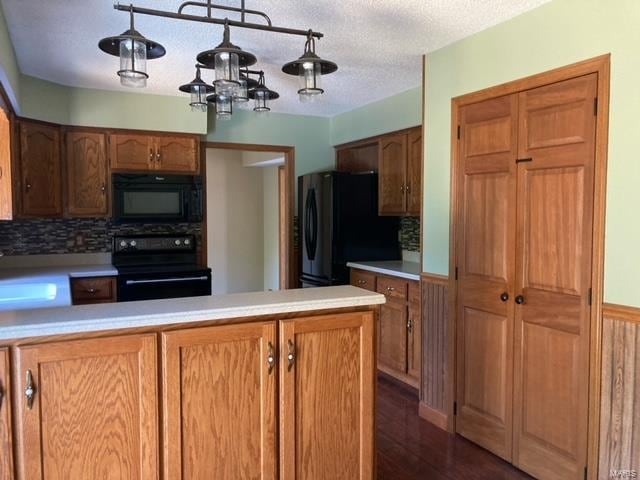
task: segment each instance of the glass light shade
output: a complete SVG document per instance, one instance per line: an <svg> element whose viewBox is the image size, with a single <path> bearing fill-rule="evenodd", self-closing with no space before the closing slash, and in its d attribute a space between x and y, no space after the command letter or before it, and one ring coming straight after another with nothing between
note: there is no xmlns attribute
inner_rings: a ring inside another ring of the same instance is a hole
<svg viewBox="0 0 640 480"><path fill-rule="evenodd" d="M146 72L147 51L145 43L131 39L120 41L120 69L118 72L122 86L141 88L146 87L148 76Z"/></svg>
<svg viewBox="0 0 640 480"><path fill-rule="evenodd" d="M237 104L241 108L246 108L248 104L249 100L247 88L247 81L243 78L239 78L239 85L233 93L233 102Z"/></svg>
<svg viewBox="0 0 640 480"><path fill-rule="evenodd" d="M216 96L216 110L217 118L221 120L227 119L231 117L232 113L233 104L231 96L218 94Z"/></svg>
<svg viewBox="0 0 640 480"><path fill-rule="evenodd" d="M259 90L254 93L255 96L254 111L259 112L266 112L270 111L269 103L270 95L268 91Z"/></svg>
<svg viewBox="0 0 640 480"><path fill-rule="evenodd" d="M321 86L322 82L321 66L319 63L311 62L304 62L300 64L298 77L299 79L299 89L298 91L301 102L309 102L314 100L317 98L324 92Z"/></svg>
<svg viewBox="0 0 640 480"><path fill-rule="evenodd" d="M207 102L206 98L207 94L205 86L201 85L195 85L191 87L191 98L190 105L192 111L198 111L207 112Z"/></svg>
<svg viewBox="0 0 640 480"><path fill-rule="evenodd" d="M225 52L221 52L215 54L215 75L216 79L214 83L217 92L221 94L231 94L239 87L239 56L235 53Z"/></svg>

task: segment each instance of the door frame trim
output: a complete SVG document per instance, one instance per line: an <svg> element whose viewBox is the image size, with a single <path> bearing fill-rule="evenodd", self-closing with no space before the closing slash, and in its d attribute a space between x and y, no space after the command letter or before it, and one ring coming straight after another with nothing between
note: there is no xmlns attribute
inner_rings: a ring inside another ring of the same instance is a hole
<svg viewBox="0 0 640 480"><path fill-rule="evenodd" d="M284 209L285 221L279 220L279 226L285 225L287 228L279 228L279 289L297 288L297 278L294 243L294 213L295 191L295 147L290 146L218 142L202 141L200 145L201 151L201 166L206 165L206 149L220 149L259 152L276 152L284 154L285 163L284 168L286 192L279 191L279 203ZM205 244L207 227L205 211L203 234ZM206 183L206 170L203 168L203 179ZM206 191L205 193L205 205L206 203Z"/></svg>
<svg viewBox="0 0 640 480"><path fill-rule="evenodd" d="M459 165L457 132L460 108L467 105L594 73L598 74L594 177L594 203L592 269L591 281L592 289L592 299L589 361L590 365L589 378L587 453L588 478L596 480L598 474L602 348L602 313L603 303L605 227L609 116L610 74L610 53L566 66L453 98L451 104L451 148L449 270L449 307L448 330L451 334L447 340L447 358L449 366L447 370L447 430L455 433L455 418L453 414L453 405L456 398L456 324L457 282L455 276L457 257L455 247L457 238L456 223L460 208L457 200L460 187L457 183Z"/></svg>

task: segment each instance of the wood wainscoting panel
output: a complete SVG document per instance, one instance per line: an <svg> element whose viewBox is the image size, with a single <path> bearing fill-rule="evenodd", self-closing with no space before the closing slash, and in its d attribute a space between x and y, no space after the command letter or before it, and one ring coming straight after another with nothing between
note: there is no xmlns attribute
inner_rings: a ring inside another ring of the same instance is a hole
<svg viewBox="0 0 640 480"><path fill-rule="evenodd" d="M636 471L636 476L640 476L640 309L610 305L605 305L603 311L602 383L601 398L601 419L600 438L599 479L608 479L627 471Z"/></svg>
<svg viewBox="0 0 640 480"><path fill-rule="evenodd" d="M422 373L419 413L421 417L433 423L441 428L446 429L448 420L448 381L447 377L448 337L448 277L426 274L422 274L421 279L422 289Z"/></svg>

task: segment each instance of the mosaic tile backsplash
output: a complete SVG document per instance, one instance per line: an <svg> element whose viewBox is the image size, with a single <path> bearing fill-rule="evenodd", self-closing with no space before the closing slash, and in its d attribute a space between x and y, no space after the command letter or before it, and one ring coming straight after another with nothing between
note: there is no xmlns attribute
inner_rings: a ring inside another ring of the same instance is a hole
<svg viewBox="0 0 640 480"><path fill-rule="evenodd" d="M402 250L416 252L420 251L420 217L401 217L400 224L400 242Z"/></svg>
<svg viewBox="0 0 640 480"><path fill-rule="evenodd" d="M0 252L7 256L48 254L99 253L112 252L112 236L117 235L168 233L187 233L196 235L197 246L201 245L201 224L197 223L163 224L114 224L111 219L97 218L89 219L30 219L5 222L0 222Z"/></svg>

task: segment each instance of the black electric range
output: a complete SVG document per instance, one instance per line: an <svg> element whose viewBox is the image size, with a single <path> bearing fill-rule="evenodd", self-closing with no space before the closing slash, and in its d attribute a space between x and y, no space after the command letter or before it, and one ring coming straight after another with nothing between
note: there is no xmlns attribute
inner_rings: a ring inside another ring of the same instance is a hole
<svg viewBox="0 0 640 480"><path fill-rule="evenodd" d="M117 286L117 302L211 295L211 269L198 265L198 259L195 236L184 234L169 234L165 235L142 235L114 236L112 263L118 269Z"/></svg>

